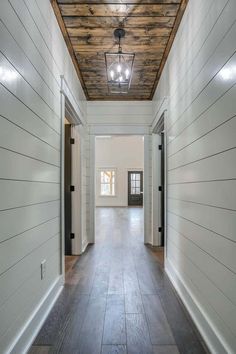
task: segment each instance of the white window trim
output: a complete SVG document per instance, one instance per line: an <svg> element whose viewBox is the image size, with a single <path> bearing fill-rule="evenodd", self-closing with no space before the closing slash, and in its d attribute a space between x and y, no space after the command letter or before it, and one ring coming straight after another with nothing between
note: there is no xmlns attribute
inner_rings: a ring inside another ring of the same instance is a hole
<svg viewBox="0 0 236 354"><path fill-rule="evenodd" d="M104 198L113 198L117 197L117 168L111 167L107 167L101 168L101 167L97 169L98 173L99 185L99 197ZM112 195L105 195L101 194L101 174L100 176L101 171L114 171L115 173L115 180L114 185L115 193Z"/></svg>

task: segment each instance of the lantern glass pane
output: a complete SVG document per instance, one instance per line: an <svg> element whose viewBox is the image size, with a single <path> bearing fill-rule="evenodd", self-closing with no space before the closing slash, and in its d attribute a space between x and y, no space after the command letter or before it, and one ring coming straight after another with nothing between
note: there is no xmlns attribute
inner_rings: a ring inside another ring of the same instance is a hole
<svg viewBox="0 0 236 354"><path fill-rule="evenodd" d="M108 85L110 93L127 93L130 86L134 59L134 53L105 53L106 66L107 74Z"/></svg>

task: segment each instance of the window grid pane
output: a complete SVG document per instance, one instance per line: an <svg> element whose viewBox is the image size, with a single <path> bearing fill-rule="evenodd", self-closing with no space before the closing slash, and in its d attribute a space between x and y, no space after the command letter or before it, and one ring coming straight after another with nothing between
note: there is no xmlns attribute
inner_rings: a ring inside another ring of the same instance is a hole
<svg viewBox="0 0 236 354"><path fill-rule="evenodd" d="M104 170L100 172L100 189L101 195L107 196L111 195L115 195L115 171L113 170Z"/></svg>

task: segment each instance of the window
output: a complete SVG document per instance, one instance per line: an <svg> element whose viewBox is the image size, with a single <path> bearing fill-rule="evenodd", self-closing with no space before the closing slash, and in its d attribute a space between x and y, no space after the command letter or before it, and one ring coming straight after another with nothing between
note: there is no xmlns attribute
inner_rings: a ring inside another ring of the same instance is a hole
<svg viewBox="0 0 236 354"><path fill-rule="evenodd" d="M101 170L100 173L100 194L103 196L114 196L115 194L115 170Z"/></svg>
<svg viewBox="0 0 236 354"><path fill-rule="evenodd" d="M140 173L131 173L131 194L134 195L139 195L141 191L140 188Z"/></svg>

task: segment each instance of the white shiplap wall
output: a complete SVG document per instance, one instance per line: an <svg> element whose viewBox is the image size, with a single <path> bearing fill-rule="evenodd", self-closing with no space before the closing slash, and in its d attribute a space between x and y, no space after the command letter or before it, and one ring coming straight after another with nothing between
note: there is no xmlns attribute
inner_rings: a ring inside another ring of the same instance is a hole
<svg viewBox="0 0 236 354"><path fill-rule="evenodd" d="M236 353L236 215L236 53L235 47L236 29L236 2L232 0L190 0L154 97L154 109L157 114L164 98L168 98L167 125L167 165L168 173L167 255L166 268L168 273L197 324L212 353L217 354Z"/></svg>
<svg viewBox="0 0 236 354"><path fill-rule="evenodd" d="M0 353L6 353L10 351L22 353L27 340L30 340L33 330L37 327L37 323L32 324L25 340L16 341L26 327L27 322L35 312L42 301L57 282L60 276L59 211L60 183L60 75L64 75L84 120L85 116L85 98L56 20L48 0L2 0L0 6L0 196L0 344ZM46 275L44 279L40 279L40 262L46 258Z"/></svg>

